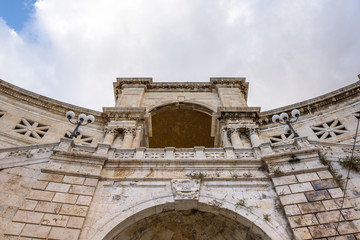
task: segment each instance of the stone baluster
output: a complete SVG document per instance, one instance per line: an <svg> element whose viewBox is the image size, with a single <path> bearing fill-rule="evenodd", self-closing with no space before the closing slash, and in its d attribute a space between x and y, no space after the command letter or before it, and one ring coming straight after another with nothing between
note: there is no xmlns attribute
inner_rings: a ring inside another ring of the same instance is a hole
<svg viewBox="0 0 360 240"><path fill-rule="evenodd" d="M133 128L125 128L123 132L124 132L124 138L123 143L121 148L131 148L132 146L135 135L135 129Z"/></svg>
<svg viewBox="0 0 360 240"><path fill-rule="evenodd" d="M226 127L225 126L222 130L222 139L223 147L230 147L231 145L231 144L228 138L228 128Z"/></svg>
<svg viewBox="0 0 360 240"><path fill-rule="evenodd" d="M255 127L248 127L247 129L247 133L250 139L250 140L252 147L256 147L260 145L261 143L258 133L259 133L259 128Z"/></svg>
<svg viewBox="0 0 360 240"><path fill-rule="evenodd" d="M230 128L229 130L230 132L230 136L232 145L234 148L238 148L242 147L242 143L241 142L239 129L235 128Z"/></svg>
<svg viewBox="0 0 360 240"><path fill-rule="evenodd" d="M103 143L106 144L112 145L116 136L118 135L118 130L115 128L111 128L107 127L104 129L105 135Z"/></svg>
<svg viewBox="0 0 360 240"><path fill-rule="evenodd" d="M141 138L141 134L142 130L140 126L135 130L135 137L132 144L132 148L135 148L140 147Z"/></svg>

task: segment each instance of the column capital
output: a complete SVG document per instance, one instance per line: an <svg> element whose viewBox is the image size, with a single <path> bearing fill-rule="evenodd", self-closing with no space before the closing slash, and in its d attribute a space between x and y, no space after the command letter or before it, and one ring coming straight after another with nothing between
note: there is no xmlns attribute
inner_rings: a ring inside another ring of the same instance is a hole
<svg viewBox="0 0 360 240"><path fill-rule="evenodd" d="M125 136L127 135L131 135L129 136L135 137L136 133L136 129L134 128L125 128L124 127L123 132Z"/></svg>
<svg viewBox="0 0 360 240"><path fill-rule="evenodd" d="M109 134L115 136L119 134L117 133L119 133L117 128L113 127L105 127L104 130L105 134Z"/></svg>
<svg viewBox="0 0 360 240"><path fill-rule="evenodd" d="M260 131L258 127L252 126L251 127L247 126L246 128L246 132L249 136L255 134L259 134Z"/></svg>

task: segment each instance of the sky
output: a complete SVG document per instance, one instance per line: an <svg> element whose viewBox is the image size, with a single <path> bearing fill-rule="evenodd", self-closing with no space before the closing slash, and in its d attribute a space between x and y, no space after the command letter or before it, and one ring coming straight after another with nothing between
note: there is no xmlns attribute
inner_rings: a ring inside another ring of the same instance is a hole
<svg viewBox="0 0 360 240"><path fill-rule="evenodd" d="M354 0L153 0L0 0L0 79L45 96L76 105L100 111L105 107L114 106L112 83L119 77L152 77L154 82L208 82L211 77L245 77L249 84L248 106L260 107L264 111L306 100L337 89L358 81L360 70L360 0Z"/></svg>

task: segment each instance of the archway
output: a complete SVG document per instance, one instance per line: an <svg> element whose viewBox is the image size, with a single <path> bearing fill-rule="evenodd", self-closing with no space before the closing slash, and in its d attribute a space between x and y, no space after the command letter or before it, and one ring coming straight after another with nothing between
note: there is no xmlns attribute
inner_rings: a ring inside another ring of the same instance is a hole
<svg viewBox="0 0 360 240"><path fill-rule="evenodd" d="M129 226L112 239L115 240L196 240L260 240L264 238L262 236L250 231L250 228L238 223L233 220L221 215L212 213L199 211L194 209L189 210L163 212L143 219Z"/></svg>
<svg viewBox="0 0 360 240"><path fill-rule="evenodd" d="M172 103L174 104L163 105L151 110L152 135L149 139L149 148L155 148L174 147L181 148L190 148L197 146L214 147L214 139L211 135L212 119L212 111L203 106L191 103Z"/></svg>

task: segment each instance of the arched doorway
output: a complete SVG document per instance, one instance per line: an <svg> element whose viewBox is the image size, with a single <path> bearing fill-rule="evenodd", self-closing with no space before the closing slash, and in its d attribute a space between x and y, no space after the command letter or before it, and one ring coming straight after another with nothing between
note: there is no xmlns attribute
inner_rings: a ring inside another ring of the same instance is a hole
<svg viewBox="0 0 360 240"><path fill-rule="evenodd" d="M261 235L251 232L249 228L221 215L217 215L213 213L199 211L194 209L188 210L163 212L143 219L129 226L112 239L115 240L213 240L259 240L264 239Z"/></svg>
<svg viewBox="0 0 360 240"><path fill-rule="evenodd" d="M211 136L212 118L212 114L211 110L197 104L183 103L177 103L173 104L170 104L156 108L151 111L152 135L149 139L149 148L155 148L174 147L181 148L190 148L197 146L214 147L214 137Z"/></svg>

